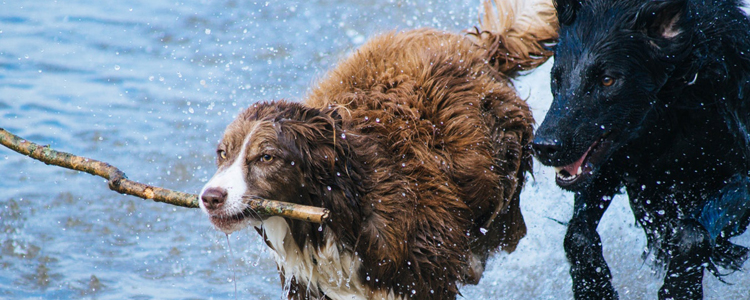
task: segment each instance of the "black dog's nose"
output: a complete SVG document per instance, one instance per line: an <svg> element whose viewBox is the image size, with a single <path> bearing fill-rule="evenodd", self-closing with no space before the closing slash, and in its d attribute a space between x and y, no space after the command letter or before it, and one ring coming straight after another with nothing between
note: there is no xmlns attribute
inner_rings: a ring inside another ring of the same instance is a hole
<svg viewBox="0 0 750 300"><path fill-rule="evenodd" d="M214 187L205 190L201 196L201 199L205 207L209 210L215 210L221 207L225 203L227 196L227 192L225 189Z"/></svg>
<svg viewBox="0 0 750 300"><path fill-rule="evenodd" d="M558 140L554 139L548 139L536 137L532 143L532 149L535 155L541 162L545 164L549 164L558 159L561 152L562 147L562 143Z"/></svg>

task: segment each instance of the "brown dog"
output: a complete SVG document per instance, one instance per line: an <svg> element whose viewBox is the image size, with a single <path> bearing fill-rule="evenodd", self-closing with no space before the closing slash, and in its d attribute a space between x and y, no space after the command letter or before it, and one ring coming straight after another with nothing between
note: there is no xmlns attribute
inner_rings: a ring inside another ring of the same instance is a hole
<svg viewBox="0 0 750 300"><path fill-rule="evenodd" d="M487 1L481 28L466 36L429 29L390 33L373 38L326 75L302 104L282 101L253 104L229 125L217 150L218 171L201 192L201 206L217 229L228 233L254 225L275 254L283 285L291 299L455 299L459 283L478 283L489 255L500 248L511 253L526 231L519 205L519 195L531 163L532 116L525 102L516 95L509 78L543 63L551 54L541 44L556 38L556 18L551 3L534 4L521 0L500 0L495 11ZM322 226L275 217L259 218L242 201L252 196L328 208L332 218Z"/></svg>

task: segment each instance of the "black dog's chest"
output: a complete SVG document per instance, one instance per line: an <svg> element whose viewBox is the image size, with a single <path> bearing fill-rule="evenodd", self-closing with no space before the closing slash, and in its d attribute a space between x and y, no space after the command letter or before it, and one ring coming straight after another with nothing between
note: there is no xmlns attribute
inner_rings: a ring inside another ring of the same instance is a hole
<svg viewBox="0 0 750 300"><path fill-rule="evenodd" d="M627 149L628 156L623 161L627 162L613 167L621 169L614 174L621 174L621 179L629 195L631 206L637 219L644 227L648 226L648 221L658 219L684 218L700 210L705 201L713 191L719 190L727 179L738 172L743 167L742 158L728 133L717 124L705 130L667 130L664 135L657 135L647 138L658 142L635 144ZM642 151L633 151L638 148Z"/></svg>
<svg viewBox="0 0 750 300"><path fill-rule="evenodd" d="M653 243L671 229L670 220L696 218L701 212L707 201L714 193L722 188L730 177L737 172L741 165L736 157L729 155L720 158L717 153L703 153L692 157L678 157L667 155L650 161L648 167L638 168L642 172L624 173L623 180L629 197L629 201L636 220L643 228L649 240ZM691 153L687 151L682 153Z"/></svg>
<svg viewBox="0 0 750 300"><path fill-rule="evenodd" d="M684 218L694 214L699 211L702 204L706 198L706 193L699 191L706 189L693 190L684 185L679 183L655 180L650 180L646 182L635 182L626 186L630 202L631 208L638 223L647 228L652 224L664 223L659 220L665 220L677 218Z"/></svg>

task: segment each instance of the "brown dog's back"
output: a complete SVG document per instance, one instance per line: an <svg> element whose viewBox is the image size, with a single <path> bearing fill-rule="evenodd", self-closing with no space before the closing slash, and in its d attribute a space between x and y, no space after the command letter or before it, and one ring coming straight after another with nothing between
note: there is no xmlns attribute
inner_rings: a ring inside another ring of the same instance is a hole
<svg viewBox="0 0 750 300"><path fill-rule="evenodd" d="M283 282L291 299L455 299L459 283L478 283L489 255L501 248L511 253L526 231L519 204L519 195L531 163L532 116L526 103L515 94L510 78L545 61L551 53L540 44L556 37L554 12L550 3L532 8L523 0L509 0L499 3L499 11L483 19L482 27L467 35L427 29L387 33L370 40L331 71L314 87L303 104L281 101L254 104L230 124L217 150L219 170L202 190L203 207L216 227L228 233L249 225L256 226L274 252ZM329 208L332 217L322 226L274 217L262 219L249 214L239 199L259 197Z"/></svg>
<svg viewBox="0 0 750 300"><path fill-rule="evenodd" d="M410 285L416 280L423 289L444 287L455 292L455 281L478 283L488 254L499 247L511 253L526 231L519 204L519 193L532 163L528 145L532 137L533 118L526 103L517 96L509 78L520 70L532 68L547 59L549 53L538 47L541 40L554 38L554 22L541 30L517 35L535 42L518 53L507 51L500 40L508 37L477 30L476 38L430 29L388 33L370 40L325 76L311 92L304 104L322 109L335 108L345 120L344 133L360 135L372 144L364 154L374 171L367 185L374 187L373 192L362 198L363 228L358 247L369 275L394 281L383 285Z"/></svg>

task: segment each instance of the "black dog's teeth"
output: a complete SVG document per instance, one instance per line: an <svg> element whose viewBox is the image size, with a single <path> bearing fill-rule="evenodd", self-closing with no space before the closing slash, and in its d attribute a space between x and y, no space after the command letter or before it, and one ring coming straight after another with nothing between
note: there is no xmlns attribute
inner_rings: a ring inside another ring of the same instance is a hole
<svg viewBox="0 0 750 300"><path fill-rule="evenodd" d="M558 178L567 181L571 181L577 178L581 173L580 168L579 169L579 173L574 175L569 173L567 170L563 170L562 168L555 168L556 170L556 174Z"/></svg>
<svg viewBox="0 0 750 300"><path fill-rule="evenodd" d="M563 168L564 167L554 167L555 170L558 177L565 179L571 179L576 177L582 174L582 169L580 166L577 170L577 174L572 174L568 171Z"/></svg>

